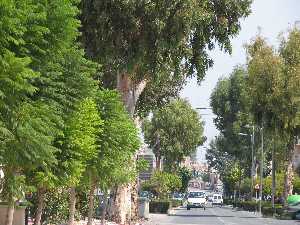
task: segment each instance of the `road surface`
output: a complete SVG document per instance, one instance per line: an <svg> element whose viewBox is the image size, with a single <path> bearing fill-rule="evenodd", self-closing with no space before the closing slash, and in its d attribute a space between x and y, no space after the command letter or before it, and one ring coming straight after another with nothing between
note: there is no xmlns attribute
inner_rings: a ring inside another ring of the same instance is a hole
<svg viewBox="0 0 300 225"><path fill-rule="evenodd" d="M160 214L150 214L150 221L148 221L147 225L196 225L194 224L201 225L300 225L300 221L284 220L279 220L271 218L261 218L252 212L238 211L233 210L230 208L225 208L216 207L212 208L208 208L204 211L203 209L192 209L189 211L183 208L175 210L175 214L171 216Z"/></svg>

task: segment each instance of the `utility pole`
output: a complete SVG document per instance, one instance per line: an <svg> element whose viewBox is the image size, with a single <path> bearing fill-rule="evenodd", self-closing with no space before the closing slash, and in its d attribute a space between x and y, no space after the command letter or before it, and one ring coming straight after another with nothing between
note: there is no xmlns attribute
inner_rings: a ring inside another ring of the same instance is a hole
<svg viewBox="0 0 300 225"><path fill-rule="evenodd" d="M262 214L262 203L263 187L263 170L264 158L263 160L264 156L264 142L263 137L264 139L263 130L263 122L262 120L261 131L261 151L260 168L260 185L259 202L259 212L261 216Z"/></svg>

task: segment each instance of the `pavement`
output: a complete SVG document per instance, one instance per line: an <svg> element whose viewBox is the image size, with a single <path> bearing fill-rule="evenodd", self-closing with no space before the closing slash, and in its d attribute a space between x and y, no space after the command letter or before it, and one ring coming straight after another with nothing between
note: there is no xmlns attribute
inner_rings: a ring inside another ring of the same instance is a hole
<svg viewBox="0 0 300 225"><path fill-rule="evenodd" d="M214 207L212 208L207 208L206 210L200 209L192 209L188 211L184 208L178 208L173 211L172 215L158 214L150 214L150 220L144 225L196 225L194 224L201 225L300 225L300 221L290 220L280 220L272 218L263 218L256 214L252 212L242 211L236 211L231 208L227 207Z"/></svg>

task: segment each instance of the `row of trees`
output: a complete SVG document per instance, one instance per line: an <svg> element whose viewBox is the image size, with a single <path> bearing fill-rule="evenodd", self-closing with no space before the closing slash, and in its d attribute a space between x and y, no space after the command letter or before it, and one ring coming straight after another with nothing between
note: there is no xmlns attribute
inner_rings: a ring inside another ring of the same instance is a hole
<svg viewBox="0 0 300 225"><path fill-rule="evenodd" d="M207 156L210 166L214 167L220 171L224 182L231 191L237 181L240 188L242 178L251 175L251 147L250 137L256 136L254 141L255 145L254 148L258 150L262 132L264 136L264 146L267 153L263 156L266 162L272 162L271 165L266 164L263 175L268 176L271 169L273 184L273 197L275 194L275 171L280 172L284 174L284 191L283 195L285 199L292 193L293 169L292 160L294 152L296 138L299 133L299 85L300 79L299 75L300 61L300 32L296 29L289 31L286 38L282 37L280 43L278 50L271 46L260 36L256 37L247 47L247 65L237 67L229 77L220 80L211 96L211 105L216 116L215 123L221 133L211 144ZM258 158L260 159L259 150L254 154L254 162ZM248 138L242 135L245 133L249 133ZM255 130L248 129L254 125Z"/></svg>
<svg viewBox="0 0 300 225"><path fill-rule="evenodd" d="M238 33L240 26L239 20L250 13L251 0L193 1L153 1L101 0L94 1L80 0L37 0L9 0L1 3L0 10L0 133L0 162L4 175L2 197L9 204L6 225L11 225L15 203L27 191L36 192L39 198L36 215L35 224L39 224L42 213L44 195L49 189L70 188L70 213L69 224L73 223L76 189L87 182L90 187L90 201L89 225L92 217L93 191L96 186L103 190L112 189L115 195L113 218L116 222L123 223L132 219L137 215L136 183L120 186L135 177L136 166L135 157L139 144L136 130L131 117L138 121L138 116L143 117L152 110L168 103L170 99L177 96L188 77L196 76L199 82L203 79L206 69L212 65L212 61L209 57L207 51L213 49L216 43L227 52L231 51L230 38ZM116 93L105 89L118 90L121 96ZM132 205L126 204L133 201Z"/></svg>
<svg viewBox="0 0 300 225"><path fill-rule="evenodd" d="M38 196L37 207L34 224L39 225L41 221L45 195L48 190L70 188L69 224L73 224L74 219L76 196L76 189L83 185L89 186L90 206L89 225L93 216L93 199L95 187L100 187L104 191L115 185L128 182L135 174L132 157L139 147L139 140L137 131L133 122L127 113L117 92L99 88L99 83L93 77L98 69L98 65L84 58L84 53L77 43L80 21L76 18L79 11L72 1L53 1L49 2L24 0L25 1L6 1L1 4L0 59L0 128L1 132L0 163L5 176L1 182L1 200L7 201L8 207L6 225L12 225L16 201L24 198L24 193L36 192ZM122 169L128 167L127 171Z"/></svg>
<svg viewBox="0 0 300 225"><path fill-rule="evenodd" d="M83 0L80 6L82 13L81 17L82 25L82 35L81 40L89 58L100 63L103 67L102 86L110 88L117 88L121 93L123 102L131 116L137 120L146 115L151 111L163 106L173 98L177 96L188 78L196 76L199 83L203 78L207 69L212 66L213 60L208 56L208 51L214 49L217 44L226 52L231 52L230 38L238 34L240 27L240 19L249 15L250 11L251 0L224 0L216 2L215 0L192 1L188 0L159 1L155 0L145 1L135 0L131 1L123 0L99 0L95 1ZM137 183L132 184L118 187L114 205L116 209L115 222L122 223L137 217ZM125 202L126 196L130 196ZM128 205L131 201L134 204Z"/></svg>

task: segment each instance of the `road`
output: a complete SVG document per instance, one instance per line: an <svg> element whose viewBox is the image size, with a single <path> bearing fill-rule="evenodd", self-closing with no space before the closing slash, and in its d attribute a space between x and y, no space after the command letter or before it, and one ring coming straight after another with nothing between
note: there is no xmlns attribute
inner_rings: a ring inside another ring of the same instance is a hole
<svg viewBox="0 0 300 225"><path fill-rule="evenodd" d="M192 209L188 211L184 208L175 210L175 214L171 216L160 214L150 214L150 220L147 225L195 225L195 224L200 225L300 225L300 221L283 220L279 220L270 218L261 218L254 214L254 213L242 211L236 211L229 208L225 208L216 207L212 208L208 208L204 211L203 209Z"/></svg>

